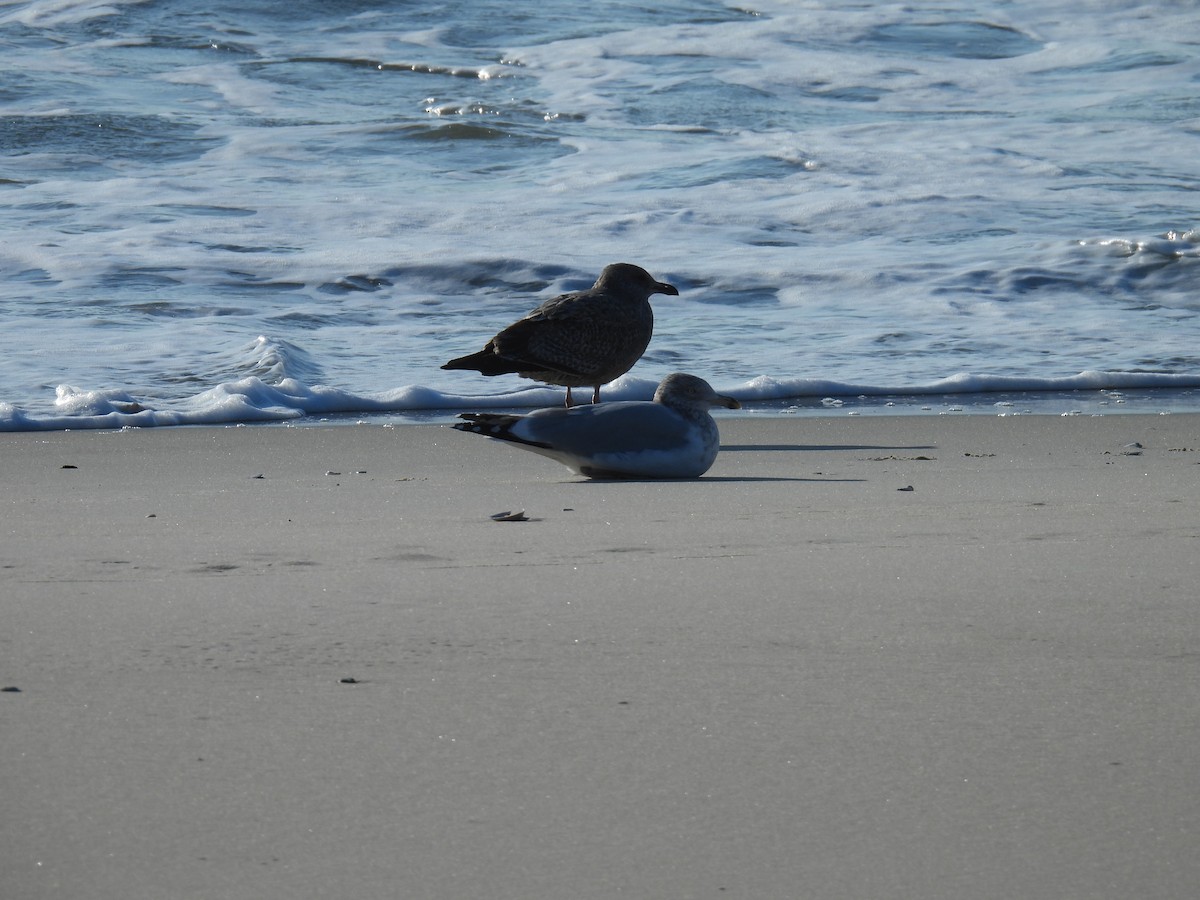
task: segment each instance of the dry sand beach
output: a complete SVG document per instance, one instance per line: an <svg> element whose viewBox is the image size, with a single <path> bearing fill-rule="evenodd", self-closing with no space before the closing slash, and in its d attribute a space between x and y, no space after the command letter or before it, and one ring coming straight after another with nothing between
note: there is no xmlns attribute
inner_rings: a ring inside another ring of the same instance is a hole
<svg viewBox="0 0 1200 900"><path fill-rule="evenodd" d="M548 460L441 426L248 427L0 435L5 512L0 557L0 756L3 760L0 897L104 900L404 898L1184 898L1200 883L1200 415L721 419L723 452L706 478L682 482L587 482ZM525 510L528 522L493 522L502 510Z"/></svg>

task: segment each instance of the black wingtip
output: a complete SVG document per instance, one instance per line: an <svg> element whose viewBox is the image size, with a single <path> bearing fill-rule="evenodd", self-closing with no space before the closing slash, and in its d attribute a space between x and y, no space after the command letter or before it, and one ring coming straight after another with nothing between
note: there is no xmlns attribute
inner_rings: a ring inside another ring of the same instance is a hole
<svg viewBox="0 0 1200 900"><path fill-rule="evenodd" d="M509 429L523 418L516 414L495 413L460 413L459 418L465 421L452 423L454 429L524 446L549 449L550 445L541 442L533 441L513 435Z"/></svg>

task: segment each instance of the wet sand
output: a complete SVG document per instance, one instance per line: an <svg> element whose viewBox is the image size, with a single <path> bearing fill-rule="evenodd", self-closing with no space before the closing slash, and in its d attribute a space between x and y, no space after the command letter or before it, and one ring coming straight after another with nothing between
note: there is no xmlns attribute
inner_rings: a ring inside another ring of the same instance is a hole
<svg viewBox="0 0 1200 900"><path fill-rule="evenodd" d="M589 482L534 454L438 426L185 428L107 433L0 433L5 511L0 556L0 755L5 761L0 840L0 895L9 898L513 898L1180 898L1200 884L1200 593L1200 416L722 418L723 449L710 473L696 482ZM493 513L522 510L528 521L494 522Z"/></svg>

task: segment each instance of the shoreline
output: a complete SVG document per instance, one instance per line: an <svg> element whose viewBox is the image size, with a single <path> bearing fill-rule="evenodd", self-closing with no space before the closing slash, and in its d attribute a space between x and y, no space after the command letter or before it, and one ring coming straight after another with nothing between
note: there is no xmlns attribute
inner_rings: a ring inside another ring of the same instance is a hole
<svg viewBox="0 0 1200 900"><path fill-rule="evenodd" d="M440 425L267 428L223 426L3 434L6 539L0 552L5 630L0 750L10 762L0 840L0 893L15 897L445 898L890 896L919 898L1183 897L1200 879L1200 800L1191 786L1200 756L1200 624L1195 613L1200 414L1155 416L721 416L722 451L706 477L685 481L586 481L548 459ZM505 510L525 510L526 522L493 522Z"/></svg>
<svg viewBox="0 0 1200 900"><path fill-rule="evenodd" d="M287 391L259 383L238 384L233 396L245 394L232 410L171 409L169 399L148 406L131 399L99 403L104 413L61 415L40 408L32 411L0 402L0 433L95 431L147 428L283 425L314 426L356 424L391 425L452 423L460 413L481 411L526 413L563 402L561 390L542 386L496 395L441 395L413 385L398 392L416 391L415 407L391 408L394 401L367 394L348 402L339 390L298 386ZM1185 386L1105 388L988 389L965 392L902 391L858 393L847 385L830 385L831 393L763 399L750 381L738 387L722 389L743 403L740 412L718 411L717 418L770 418L775 416L809 418L852 416L979 416L1058 415L1067 416L1200 414L1200 388ZM649 401L657 384L637 377L610 390L606 399Z"/></svg>

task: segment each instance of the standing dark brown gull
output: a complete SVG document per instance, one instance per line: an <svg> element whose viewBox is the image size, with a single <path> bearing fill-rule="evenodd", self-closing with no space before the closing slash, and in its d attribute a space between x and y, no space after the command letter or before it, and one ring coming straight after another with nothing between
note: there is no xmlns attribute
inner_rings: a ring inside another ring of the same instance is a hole
<svg viewBox="0 0 1200 900"><path fill-rule="evenodd" d="M482 351L449 361L441 369L478 371L486 376L514 373L523 377L567 388L566 406L572 407L572 387L593 387L592 403L598 403L600 386L628 372L644 353L653 333L653 313L647 298L656 293L679 295L676 286L656 281L647 271L633 264L620 263L607 266L590 289L554 297L493 337Z"/></svg>
<svg viewBox="0 0 1200 900"><path fill-rule="evenodd" d="M692 375L676 372L663 380L656 390L653 401L631 401L542 409L526 415L482 413L465 413L459 417L467 421L454 424L454 428L514 443L518 447L555 459L581 475L594 478L697 478L712 466L719 449L719 432L709 410L716 405L736 409L741 405L734 398L717 394L705 380Z"/></svg>

